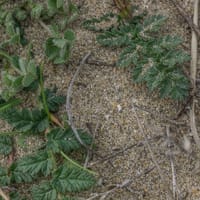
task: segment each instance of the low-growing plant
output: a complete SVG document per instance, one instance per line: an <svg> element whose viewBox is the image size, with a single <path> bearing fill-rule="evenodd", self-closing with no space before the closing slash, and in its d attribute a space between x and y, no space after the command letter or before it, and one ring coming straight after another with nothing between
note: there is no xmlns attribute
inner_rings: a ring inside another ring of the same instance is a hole
<svg viewBox="0 0 200 200"><path fill-rule="evenodd" d="M25 40L22 23L21 22L25 20L33 20L36 22L42 22L49 29L50 36L44 45L47 57L55 64L62 64L68 62L70 54L75 38L75 33L67 26L76 19L78 12L77 7L70 1L66 2L62 0L47 0L46 4L40 3L36 3L31 0L27 0L8 10L4 10L0 5L0 24L4 27L9 38L8 40L0 44L0 61L3 68L1 76L0 109L0 119L11 125L11 131L0 132L0 153L4 158L5 162L0 167L0 188L2 188L11 200L21 200L25 199L42 200L76 200L79 192L89 189L96 183L95 173L83 167L77 162L72 159L74 151L80 151L80 159L82 154L82 146L76 138L70 126L59 119L56 114L65 101L65 96L57 94L56 88L50 89L44 87L43 65L37 65L31 52L31 45L26 59L19 56L11 55L8 51L8 46L17 45L25 45L28 41ZM30 136L35 136L38 135L42 138L40 145L36 145L31 153L19 156L15 154L21 144L18 140L22 139L24 143L29 140ZM35 91L37 103L36 108L21 106L23 102L21 94L28 91ZM85 145L91 146L92 142L91 135L82 130L78 130L81 139ZM56 26L48 22L56 20L60 15L63 20Z"/></svg>
<svg viewBox="0 0 200 200"><path fill-rule="evenodd" d="M58 126L57 120L52 112L58 111L60 105L64 103L64 96L57 96L55 89L53 90L43 88L43 83L40 82L40 89L42 94L39 98L42 106L41 108L29 109L26 108L20 109L12 107L19 103L17 100L8 102L1 98L0 105L0 119L7 121L13 128L13 132L5 132L0 134L0 155L9 156L14 150L13 138L18 134L26 134L27 136L35 134L43 134L44 141L40 147L31 154L12 161L10 165L6 168L4 167L0 167L0 183L1 187L15 188L20 191L20 184L30 183L30 188L26 192L31 191L31 199L44 200L42 199L51 200L56 200L66 197L67 193L71 194L72 193L76 194L81 191L89 188L95 184L95 173L83 167L74 161L68 156L71 152L76 151L82 148L81 144L77 140L72 130L69 126ZM78 131L82 141L87 145L92 144L92 137L88 134L81 130ZM15 199L22 199L22 195L19 191L19 198ZM10 193L10 198L12 199L12 193Z"/></svg>
<svg viewBox="0 0 200 200"><path fill-rule="evenodd" d="M64 32L64 36L60 36L57 32L52 35L53 36L49 38L46 40L45 47L45 53L49 60L52 60L54 64L63 64L69 61L71 50L72 47L75 40L75 35L73 31L68 29Z"/></svg>
<svg viewBox="0 0 200 200"><path fill-rule="evenodd" d="M147 13L136 14L130 19L123 18L115 15L119 22L103 30L99 30L99 35L97 36L97 40L102 46L114 48L119 48L121 51L117 62L117 66L131 69L132 73L133 81L137 83L146 83L150 91L157 90L159 91L161 97L169 97L178 100L182 100L188 96L189 86L189 79L184 75L182 66L186 62L190 60L190 56L180 48L182 41L179 37L170 35L162 35L159 30L166 21L167 17L160 15L147 16ZM86 20L83 25L86 28L98 31L94 28L95 24L99 23L103 20L109 20L103 16L100 20L95 18L94 19Z"/></svg>

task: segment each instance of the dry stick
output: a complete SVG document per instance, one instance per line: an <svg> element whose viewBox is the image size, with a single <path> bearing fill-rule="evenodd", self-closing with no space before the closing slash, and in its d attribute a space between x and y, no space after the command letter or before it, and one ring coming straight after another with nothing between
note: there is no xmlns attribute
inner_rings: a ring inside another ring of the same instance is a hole
<svg viewBox="0 0 200 200"><path fill-rule="evenodd" d="M128 146L124 148L123 148L116 152L108 154L108 155L103 157L103 158L92 163L90 163L89 167L90 165L90 167L97 164L102 163L109 160L121 155L122 154L135 147L139 147L144 145L145 142L143 141L138 142L140 143L135 143ZM158 135L154 137L147 140L149 140L159 139L163 136L160 135Z"/></svg>
<svg viewBox="0 0 200 200"><path fill-rule="evenodd" d="M134 105L133 104L133 109L138 125L141 133L145 141L145 143L149 151L153 162L157 168L159 175L163 182L164 182L164 177L161 169L157 161L156 160L153 152L148 141L148 137L147 139L145 132L144 134L144 130L140 121Z"/></svg>
<svg viewBox="0 0 200 200"><path fill-rule="evenodd" d="M105 192L99 193L92 194L94 195L89 198L85 200L93 200L97 198L97 197L101 197L100 200L101 200L105 199L108 195L115 192L116 190L126 188L128 191L133 192L132 189L129 188L129 186L133 181L134 179L134 182L136 178L140 178L141 176L146 175L155 169L155 166L152 167L147 169L146 169L141 173L137 175L133 178L132 177L132 181L131 179L126 179L120 184L113 185L115 186L111 189Z"/></svg>
<svg viewBox="0 0 200 200"><path fill-rule="evenodd" d="M189 17L188 16L188 15L180 4L175 0L170 0L173 4L178 10L180 14L185 20L193 31L200 37L200 29L198 28L198 24L192 21L193 20ZM197 2L194 3L197 5Z"/></svg>
<svg viewBox="0 0 200 200"><path fill-rule="evenodd" d="M145 141L145 143L150 153L151 158L157 169L159 175L161 179L162 183L165 183L165 181L163 173L155 157L147 138L144 130L140 121L134 105L133 104L133 109L138 125L141 133ZM168 189L168 195L170 195L173 199L172 195L172 193L169 187Z"/></svg>
<svg viewBox="0 0 200 200"><path fill-rule="evenodd" d="M86 125L89 131L90 135L92 135L92 141L90 145L90 149L92 149L92 147L93 147L96 135L98 126L99 126L99 123L96 124L98 125L96 125L94 133L93 132L91 127L89 123L86 124ZM84 167L87 168L88 164L89 161L92 156L92 151L88 150L87 151L87 155L84 163Z"/></svg>
<svg viewBox="0 0 200 200"><path fill-rule="evenodd" d="M190 74L193 85L193 92L195 92L196 88L196 78L197 66L198 48L198 39L196 33L197 32L192 31L191 49L191 61ZM191 107L192 106L190 110L190 121L191 131L195 141L199 149L200 149L200 139L197 130L196 126L195 113L195 100L193 96L192 103ZM198 25L198 16L199 4L199 0L195 0L194 5L194 12L193 21L196 26Z"/></svg>
<svg viewBox="0 0 200 200"><path fill-rule="evenodd" d="M169 143L168 145L169 145L170 154L169 155L171 165L172 175L172 185L173 197L175 200L176 196L176 192L177 190L176 183L176 176L175 172L174 161L171 150L170 137L170 128L168 124L166 127L166 131Z"/></svg>
<svg viewBox="0 0 200 200"><path fill-rule="evenodd" d="M70 102L72 91L72 90L75 80L77 77L82 67L88 58L91 54L91 52L88 52L84 57L80 63L70 83L67 91L66 102L66 113L67 111L69 125L70 125L76 138L82 146L83 146L87 149L89 150L89 149L85 143L84 143L80 137L78 132L74 124L72 117Z"/></svg>
<svg viewBox="0 0 200 200"><path fill-rule="evenodd" d="M0 196L5 200L10 200L10 199L4 192L0 187Z"/></svg>

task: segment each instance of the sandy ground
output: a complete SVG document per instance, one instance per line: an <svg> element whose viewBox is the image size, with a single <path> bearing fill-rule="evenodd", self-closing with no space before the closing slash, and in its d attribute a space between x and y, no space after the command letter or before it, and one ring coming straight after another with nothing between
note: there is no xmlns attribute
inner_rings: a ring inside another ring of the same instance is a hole
<svg viewBox="0 0 200 200"><path fill-rule="evenodd" d="M175 124L174 121L170 121L184 105L180 103L168 100L161 100L156 93L149 93L144 85L134 85L131 79L131 73L108 65L117 61L118 51L113 49L103 48L95 41L96 34L86 30L81 27L81 23L86 19L104 14L111 11L117 12L115 8L110 0L78 0L74 1L80 6L80 17L78 21L73 24L77 39L72 54L71 60L67 66L54 66L46 60L45 69L46 86L51 86L56 85L61 93L66 93L69 82L76 70L79 62L87 52L92 51L91 59L98 60L108 64L101 65L89 64L84 65L81 72L74 85L72 99L72 110L74 119L77 127L86 129L90 126L95 137L95 147L94 152L103 157L101 158L94 155L87 165L99 174L99 181L98 186L87 192L82 195L87 199L95 193L105 192L111 189L117 184L121 184L127 180L133 181L127 186L122 189L118 189L108 195L105 200L137 200L141 199L148 200L172 199L168 191L172 189L172 172L170 159L170 155L172 155L175 171L177 188L179 199L188 200L196 200L200 199L200 191L199 162L200 154L195 145L190 133L188 114L186 113L179 118L179 122L183 122L183 124ZM177 11L168 1L160 0L146 0L140 1L138 0L133 2L139 5L142 9L146 8L151 13L161 13L166 15L170 18L162 31L180 35L183 39L186 50L190 53L190 46L191 34L189 28ZM33 42L35 57L39 63L45 59L43 52L42 41L47 37L47 33L37 23L33 23L26 27L26 34L28 39ZM192 10L192 0L179 1L191 16ZM183 150L183 142L186 137L190 140L192 145L189 153ZM199 104L197 102L197 128L200 129ZM63 105L63 110L60 114L60 118L65 115L65 109ZM25 50L17 49L21 55L25 55ZM170 139L167 136L167 127L170 127ZM27 93L27 105L31 105L35 102L29 102ZM114 156L117 152L124 150L119 156ZM5 125L1 123L1 130L6 129ZM146 140L147 140L152 152L149 151ZM110 159L105 159L108 155L112 155ZM155 163L155 159L159 166L159 170ZM185 67L189 69L189 62ZM172 146L167 145L169 140Z"/></svg>

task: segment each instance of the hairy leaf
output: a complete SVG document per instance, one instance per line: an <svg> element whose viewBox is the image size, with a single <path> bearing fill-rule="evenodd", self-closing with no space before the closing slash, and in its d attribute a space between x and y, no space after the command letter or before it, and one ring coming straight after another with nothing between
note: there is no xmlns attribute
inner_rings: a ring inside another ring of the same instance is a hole
<svg viewBox="0 0 200 200"><path fill-rule="evenodd" d="M66 32L65 30L64 36L63 38L59 37L59 38L52 37L48 38L45 44L45 53L49 60L52 60L54 64L63 64L67 62L68 62L69 59L72 46L75 39L75 36L73 32L74 31L68 30Z"/></svg>
<svg viewBox="0 0 200 200"><path fill-rule="evenodd" d="M0 154L7 155L8 155L12 152L13 148L13 143L12 138L11 136L1 135L0 136Z"/></svg>
<svg viewBox="0 0 200 200"><path fill-rule="evenodd" d="M84 169L75 168L67 167L65 164L59 168L54 174L52 182L53 186L55 187L57 191L62 193L69 192L79 192L83 190L89 189L91 187L95 184L95 178L90 174L86 171L82 170Z"/></svg>
<svg viewBox="0 0 200 200"><path fill-rule="evenodd" d="M10 166L9 170L10 174L11 183L29 183L33 181L34 177L32 176L30 175L32 174L22 172L18 167L17 164L17 162L15 162Z"/></svg>
<svg viewBox="0 0 200 200"><path fill-rule="evenodd" d="M32 194L33 200L57 200L57 192L52 186L49 182L42 182L42 183L38 185L34 185L32 188Z"/></svg>
<svg viewBox="0 0 200 200"><path fill-rule="evenodd" d="M31 10L31 18L35 19L39 19L41 17L43 9L44 9L42 5L43 4L38 3L34 5L33 6Z"/></svg>
<svg viewBox="0 0 200 200"><path fill-rule="evenodd" d="M14 109L9 109L4 112L0 113L0 118L5 120L10 124L16 129L22 132L38 133L41 132L45 131L47 129L49 125L48 118L45 111L44 110L40 110L42 111L36 109L32 110L25 109L19 110L12 108Z"/></svg>
<svg viewBox="0 0 200 200"><path fill-rule="evenodd" d="M65 97L61 95L56 95L56 90L58 89L54 88L53 90L47 89L46 89L44 93L45 93L47 104L48 107L50 112L57 112L59 110L59 106L65 103ZM42 99L41 94L39 98L41 102Z"/></svg>
<svg viewBox="0 0 200 200"><path fill-rule="evenodd" d="M10 183L10 179L8 175L7 169L4 168L0 166L0 186L5 186L9 184Z"/></svg>
<svg viewBox="0 0 200 200"><path fill-rule="evenodd" d="M22 158L17 162L17 169L23 172L24 173L28 173L32 176L39 175L37 174L42 174L46 176L50 174L52 169L53 169L53 161L51 157L49 156L48 152L44 152L46 151L42 152L37 152L37 153L33 155L29 155Z"/></svg>
<svg viewBox="0 0 200 200"><path fill-rule="evenodd" d="M60 151L69 152L80 149L82 147L75 137L73 132L71 128L64 130L60 128L55 128L57 129L53 129L47 136L47 146L46 146L48 150L51 150L56 153ZM86 145L90 145L92 141L92 140L91 136L79 130L79 133L80 137L82 140Z"/></svg>

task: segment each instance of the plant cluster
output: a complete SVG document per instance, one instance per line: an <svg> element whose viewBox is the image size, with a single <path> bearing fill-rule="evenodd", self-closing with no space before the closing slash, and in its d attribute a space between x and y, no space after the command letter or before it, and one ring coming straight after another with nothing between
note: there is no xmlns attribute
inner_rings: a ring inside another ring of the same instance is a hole
<svg viewBox="0 0 200 200"><path fill-rule="evenodd" d="M120 48L121 52L117 62L117 66L131 69L133 80L137 83L146 83L149 91L158 90L161 97L169 97L178 100L182 100L188 96L189 86L189 81L183 72L183 64L190 60L190 56L180 48L182 41L178 36L166 35L161 35L159 30L166 21L167 17L160 15L156 15L148 16L146 12L142 13L136 12L137 7L133 7L131 13L137 13L129 17L130 5L125 2L119 1L115 1L121 11L120 15L106 14L99 19L95 18L87 20L82 25L89 30L98 31L99 33L97 40L102 46L114 48ZM96 28L96 25L104 20L109 20L109 17L116 17L118 22L110 27L103 30Z"/></svg>
<svg viewBox="0 0 200 200"><path fill-rule="evenodd" d="M8 195L11 200L33 199L34 200L68 200L76 199L77 192L91 188L95 183L95 173L85 168L70 158L73 152L79 150L83 147L77 140L70 126L61 122L56 115L60 107L65 101L65 96L57 94L57 88L44 88L43 65L37 65L32 54L31 45L29 43L29 51L26 59L15 55L10 55L8 50L10 46L17 45L26 45L30 42L24 38L23 23L24 20L35 20L35 23L40 23L45 24L50 22L53 23L60 16L63 20L58 25L52 24L49 26L45 25L51 34L44 45L44 51L48 59L55 64L62 64L68 62L75 37L74 32L68 28L69 24L74 21L78 13L77 7L71 1L65 2L62 0L47 0L46 4L38 3L34 3L34 1L27 0L8 10L0 6L0 23L5 29L8 39L0 44L0 63L2 68L2 84L0 96L0 119L5 121L11 125L12 130L8 132L0 132L0 154L5 157L6 163L0 167L0 186ZM30 135L40 135L43 139L42 144L32 153L19 158L15 155L18 144L16 138L28 139ZM38 95L37 99L38 105L36 108L21 108L22 98L24 92L34 92ZM78 130L81 139L85 145L92 145L92 137L82 130Z"/></svg>

